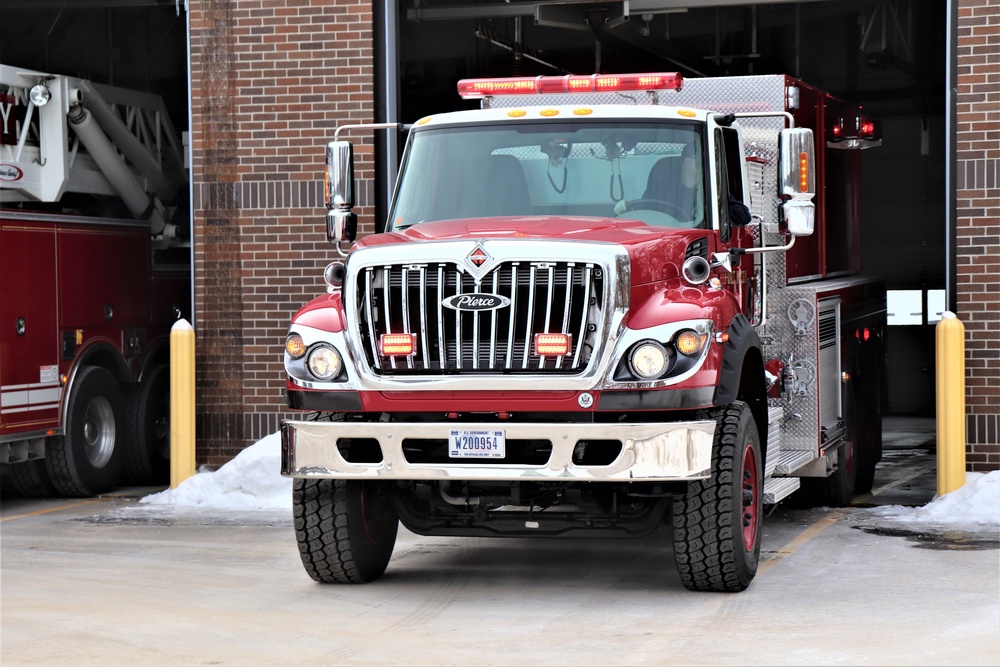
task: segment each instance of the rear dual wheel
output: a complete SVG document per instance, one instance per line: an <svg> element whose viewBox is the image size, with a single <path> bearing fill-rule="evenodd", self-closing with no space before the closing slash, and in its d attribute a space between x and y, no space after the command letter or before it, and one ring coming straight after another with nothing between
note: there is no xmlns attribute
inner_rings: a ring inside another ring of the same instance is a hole
<svg viewBox="0 0 1000 667"><path fill-rule="evenodd" d="M122 469L125 427L124 418L124 400L118 384L111 372L99 367L83 367L78 371L67 405L64 435L51 438L46 448L46 467L51 483L60 494L66 496L92 496L111 489L118 481Z"/></svg>
<svg viewBox="0 0 1000 667"><path fill-rule="evenodd" d="M143 485L155 485L168 483L170 474L170 371L168 366L160 365L153 367L147 372L138 386L131 390L126 400L127 414L128 447L124 451L124 477L130 482Z"/></svg>

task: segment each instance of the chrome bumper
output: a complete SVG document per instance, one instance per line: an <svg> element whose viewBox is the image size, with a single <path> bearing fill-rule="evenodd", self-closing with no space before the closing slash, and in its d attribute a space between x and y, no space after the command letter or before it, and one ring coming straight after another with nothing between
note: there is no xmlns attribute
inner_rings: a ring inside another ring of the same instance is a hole
<svg viewBox="0 0 1000 667"><path fill-rule="evenodd" d="M621 424L504 423L386 423L283 421L281 475L300 478L415 480L547 481L684 481L709 478L711 472L711 453L716 421ZM545 465L510 465L503 462L475 463L412 464L405 459L402 449L404 439L447 439L449 431L457 427L468 429L504 429L507 439L548 439L552 445L551 456ZM609 465L576 465L573 460L574 449L579 440L619 440L622 446L620 455ZM383 453L379 463L350 463L341 456L336 443L340 438L363 438L377 440Z"/></svg>

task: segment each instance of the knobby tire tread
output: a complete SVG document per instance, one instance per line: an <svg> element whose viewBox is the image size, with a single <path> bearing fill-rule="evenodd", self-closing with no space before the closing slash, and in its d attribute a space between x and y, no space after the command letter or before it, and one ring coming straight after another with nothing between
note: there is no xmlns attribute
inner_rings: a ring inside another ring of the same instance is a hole
<svg viewBox="0 0 1000 667"><path fill-rule="evenodd" d="M293 512L295 531L303 566L312 579L320 583L366 583L354 558L348 527L348 491L347 480L309 479L295 479L293 487Z"/></svg>
<svg viewBox="0 0 1000 667"><path fill-rule="evenodd" d="M705 418L719 418L719 428L713 448L712 463L713 475L708 479L690 483L687 494L675 499L672 515L675 561L682 582L687 589L695 591L736 592L744 590L749 583L741 575L738 560L744 557L740 549L729 549L726 545L739 544L742 526L734 526L734 503L740 500L733 497L733 475L740 473L732 468L742 465L742 444L738 444L742 414L749 411L745 404L737 402L722 409L709 412ZM737 458L736 447L741 448Z"/></svg>

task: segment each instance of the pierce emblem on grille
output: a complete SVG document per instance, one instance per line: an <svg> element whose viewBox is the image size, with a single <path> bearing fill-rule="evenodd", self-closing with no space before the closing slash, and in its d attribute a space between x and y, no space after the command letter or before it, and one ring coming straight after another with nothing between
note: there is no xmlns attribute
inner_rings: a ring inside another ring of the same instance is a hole
<svg viewBox="0 0 1000 667"><path fill-rule="evenodd" d="M455 310L472 311L494 310L508 306L511 300L501 295L485 293L466 293L464 294L457 294L441 301L444 306Z"/></svg>

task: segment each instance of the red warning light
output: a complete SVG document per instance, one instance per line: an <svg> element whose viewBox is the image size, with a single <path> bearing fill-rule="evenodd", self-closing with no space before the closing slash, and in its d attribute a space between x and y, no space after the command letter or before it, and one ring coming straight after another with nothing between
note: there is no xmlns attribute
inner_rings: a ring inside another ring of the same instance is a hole
<svg viewBox="0 0 1000 667"><path fill-rule="evenodd" d="M683 76L676 72L662 72L658 73L624 74L608 74L549 76L485 79L464 79L459 81L457 85L459 95L464 99L474 99L502 95L539 94L669 90L681 91L683 84Z"/></svg>

